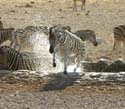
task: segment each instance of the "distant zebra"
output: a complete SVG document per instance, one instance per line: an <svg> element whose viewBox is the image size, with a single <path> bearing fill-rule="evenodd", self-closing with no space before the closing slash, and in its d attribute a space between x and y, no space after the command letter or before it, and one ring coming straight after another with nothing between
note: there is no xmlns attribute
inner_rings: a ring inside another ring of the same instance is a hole
<svg viewBox="0 0 125 109"><path fill-rule="evenodd" d="M2 21L0 21L0 29L3 29L4 28L3 25Z"/></svg>
<svg viewBox="0 0 125 109"><path fill-rule="evenodd" d="M73 0L74 4L74 6L73 10L76 11L77 11L76 2L77 1L81 1L82 2L81 9L82 10L83 10L83 6L84 6L84 10L85 10L85 6L86 0Z"/></svg>
<svg viewBox="0 0 125 109"><path fill-rule="evenodd" d="M95 35L94 31L90 30L78 30L74 32L73 33L79 37L81 40L82 38L82 41L90 40L88 41L92 42L93 45L96 46L98 45L98 43L96 39L96 35Z"/></svg>
<svg viewBox="0 0 125 109"><path fill-rule="evenodd" d="M63 26L63 29L68 30L70 32L71 32L77 36L83 41L87 41L87 40L91 42L94 46L97 46L98 45L98 41L97 43L95 32L92 30L78 30L74 32L71 31L71 27L69 26Z"/></svg>
<svg viewBox="0 0 125 109"><path fill-rule="evenodd" d="M15 47L16 49L17 43L14 32L14 28L8 28L6 29L0 29L0 45L4 42L8 40L12 41L11 42L10 46L14 45L14 49Z"/></svg>
<svg viewBox="0 0 125 109"><path fill-rule="evenodd" d="M19 52L12 48L8 46L1 46L0 49L0 55L2 55L4 59L5 65L7 65L8 69L13 70L36 70L36 68L34 60L30 56Z"/></svg>
<svg viewBox="0 0 125 109"><path fill-rule="evenodd" d="M123 44L123 48L124 50L123 51L125 56L125 25L120 25L116 27L115 26L113 30L114 36L114 42L113 51L120 51L120 48L122 48L122 44Z"/></svg>
<svg viewBox="0 0 125 109"><path fill-rule="evenodd" d="M49 52L54 56L55 54L59 54L62 59L64 62L64 69L63 73L66 74L67 74L67 61L69 58L70 57L74 57L74 60L76 64L76 68L79 67L80 63L80 62L82 59L83 57L84 59L85 51L84 44L82 40L78 37L70 32L64 29L62 28L64 27L59 26L55 26L50 28L49 41L50 47ZM76 71L76 69L73 70Z"/></svg>

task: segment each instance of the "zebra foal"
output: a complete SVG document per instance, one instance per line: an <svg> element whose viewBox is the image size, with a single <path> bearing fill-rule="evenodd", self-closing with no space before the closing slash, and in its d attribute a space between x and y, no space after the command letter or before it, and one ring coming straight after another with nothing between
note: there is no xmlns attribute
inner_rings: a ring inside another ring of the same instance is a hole
<svg viewBox="0 0 125 109"><path fill-rule="evenodd" d="M50 28L49 38L49 42L50 46L49 51L54 56L55 54L59 54L62 59L64 63L64 69L63 73L66 74L67 74L67 60L70 58L68 57L73 57L74 59L75 64L76 62L76 68L80 66L80 62L84 56L85 54L84 44L82 40L75 35L68 31L64 29L62 28L64 27L59 26L55 26ZM76 71L76 69L73 70Z"/></svg>
<svg viewBox="0 0 125 109"><path fill-rule="evenodd" d="M119 53L122 48L123 50L124 56L125 54L125 25L120 25L116 27L114 27L113 32L114 36L114 40L113 51L119 51ZM123 47L122 45L123 43ZM121 48L121 49L120 50L120 48Z"/></svg>
<svg viewBox="0 0 125 109"><path fill-rule="evenodd" d="M85 11L85 6L86 0L73 0L74 4L73 10L76 11L77 11L76 3L77 1L81 1L82 2L81 9L82 11L84 9ZM83 7L84 7L84 8L83 9Z"/></svg>
<svg viewBox="0 0 125 109"><path fill-rule="evenodd" d="M4 60L4 64L7 65L8 69L13 70L36 70L35 62L34 61L30 56L19 52L12 48L8 46L1 46L0 49L0 55L2 55Z"/></svg>

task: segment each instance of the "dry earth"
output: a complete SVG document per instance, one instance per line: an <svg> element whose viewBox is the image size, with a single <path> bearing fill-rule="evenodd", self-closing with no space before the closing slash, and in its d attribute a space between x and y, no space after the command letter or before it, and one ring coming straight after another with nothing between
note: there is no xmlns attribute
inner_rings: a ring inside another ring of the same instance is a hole
<svg viewBox="0 0 125 109"><path fill-rule="evenodd" d="M87 1L86 11L82 11L72 12L72 2L64 0L40 0L32 1L26 0L28 1L22 0L24 1L18 0L19 1L13 0L8 1L6 0L0 0L0 16L5 28L10 27L23 28L29 25L45 25L50 26L48 25L62 24L71 26L73 31L80 29L90 29L94 30L96 34L98 39L100 39L101 43L98 47L94 47L88 43L86 49L88 53L88 57L94 60L105 56L111 59L114 58L111 54L113 43L113 38L112 31L113 27L120 24L124 24L125 18L125 1L121 1L115 4L112 2L105 2L99 1L96 3L91 4ZM17 77L15 81L15 79L7 76L7 81L5 75L0 78L1 81L0 86L0 109L125 109L125 87L120 85L95 85L73 86L71 85L61 90L52 90L47 91L42 89L47 83L40 78L35 81L22 81L28 78L23 77L21 82ZM52 58L47 58L45 65L50 66L48 61ZM31 6L26 5L28 2ZM50 70L46 66L45 69Z"/></svg>

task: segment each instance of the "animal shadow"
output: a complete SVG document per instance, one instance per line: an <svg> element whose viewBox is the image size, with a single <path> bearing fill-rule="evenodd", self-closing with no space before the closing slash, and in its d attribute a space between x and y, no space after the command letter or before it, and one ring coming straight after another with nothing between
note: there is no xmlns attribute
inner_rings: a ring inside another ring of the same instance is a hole
<svg viewBox="0 0 125 109"><path fill-rule="evenodd" d="M81 78L80 77L79 73L76 73L72 72L67 75L65 75L61 73L56 74L52 74L48 75L49 77L49 78L48 82L45 86L41 91L47 91L58 90L62 90L69 86L73 86L77 79Z"/></svg>

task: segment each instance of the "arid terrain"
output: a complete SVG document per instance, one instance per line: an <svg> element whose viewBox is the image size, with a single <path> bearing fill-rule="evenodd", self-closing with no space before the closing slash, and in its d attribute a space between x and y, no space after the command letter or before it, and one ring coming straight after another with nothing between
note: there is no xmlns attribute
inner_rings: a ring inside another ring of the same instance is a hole
<svg viewBox="0 0 125 109"><path fill-rule="evenodd" d="M86 6L86 10L80 11L80 3L78 3L78 11L76 12L72 11L73 6L73 2L70 0L0 0L0 18L4 25L4 28L14 27L16 29L23 28L27 26L34 25L41 25L50 26L58 24L69 25L73 31L81 29L90 29L95 31L97 38L100 44L96 47L89 43L86 44L86 49L87 57L91 60L97 60L102 57L105 57L109 59L114 60L112 52L113 42L113 27L125 23L125 2L124 0L114 3L113 0L105 2L102 0L98 0L97 3L91 3L87 0ZM14 77L9 75L5 73L5 71L1 71L0 78L0 109L125 109L125 84L104 84L74 85L74 83L69 84L65 87L61 89L56 88L52 90L46 89L45 87L47 83L46 79L40 78L36 76L34 79L29 79L28 75L18 78L18 74ZM46 46L42 45L41 47L43 60L42 71L46 73L57 71L57 69L53 70L51 63L52 56L48 53L48 45ZM46 40L42 39L41 42ZM53 88L53 84L50 84Z"/></svg>

